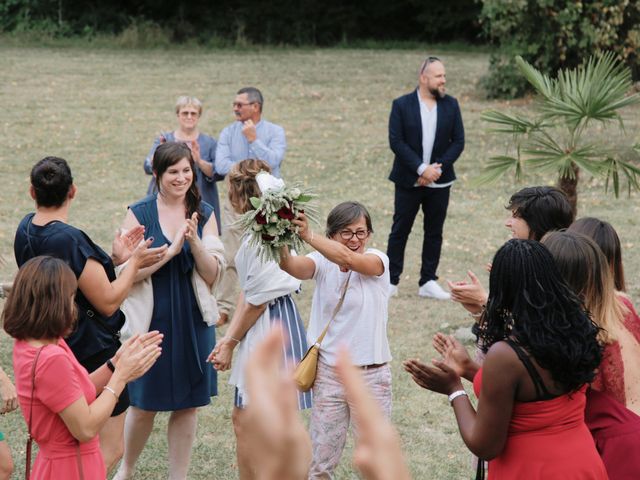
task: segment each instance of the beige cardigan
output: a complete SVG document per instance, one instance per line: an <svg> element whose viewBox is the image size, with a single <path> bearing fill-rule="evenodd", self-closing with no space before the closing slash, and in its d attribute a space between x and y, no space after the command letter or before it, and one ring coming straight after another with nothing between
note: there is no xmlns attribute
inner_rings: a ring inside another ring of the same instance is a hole
<svg viewBox="0 0 640 480"><path fill-rule="evenodd" d="M136 334L146 333L149 329L154 303L151 277L147 277L133 285L127 297L120 308L127 318L120 332L122 342ZM217 236L209 235L202 239L205 250L216 258L218 262L217 276L210 288L194 267L191 280L198 305L205 323L209 326L215 325L219 317L216 298L214 292L222 277L226 267L223 244ZM126 267L127 262L115 268L117 276Z"/></svg>

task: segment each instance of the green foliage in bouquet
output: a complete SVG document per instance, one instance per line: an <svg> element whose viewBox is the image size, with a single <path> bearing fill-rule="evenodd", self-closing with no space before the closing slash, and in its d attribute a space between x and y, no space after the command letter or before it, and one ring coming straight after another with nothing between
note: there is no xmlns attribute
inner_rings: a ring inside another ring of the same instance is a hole
<svg viewBox="0 0 640 480"><path fill-rule="evenodd" d="M292 222L300 213L304 213L309 220L318 224L318 214L311 202L316 196L298 185L265 191L260 198L251 197L250 202L254 209L243 214L240 221L244 232L250 236L250 244L258 247L260 260L264 262L274 261L280 262L280 251L283 246L288 246L290 250L301 252L305 246L298 233L298 227Z"/></svg>

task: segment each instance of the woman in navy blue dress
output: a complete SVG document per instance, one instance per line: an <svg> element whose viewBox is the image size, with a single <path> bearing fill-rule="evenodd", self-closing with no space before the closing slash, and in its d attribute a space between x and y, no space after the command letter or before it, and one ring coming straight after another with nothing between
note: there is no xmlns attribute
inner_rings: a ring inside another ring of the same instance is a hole
<svg viewBox="0 0 640 480"><path fill-rule="evenodd" d="M190 150L184 143L166 142L158 147L154 155L153 166L158 192L130 206L123 227L129 229L141 224L145 227L145 237L153 237L153 245L171 244L164 259L151 267L140 271L137 281L151 276L153 291L153 309L150 330L158 330L164 334L162 362L157 363L142 377L130 385L131 406L125 422L125 453L117 478L122 479L130 477L152 429L157 411L171 411L168 426L169 479L186 479L196 428L196 409L210 403L210 397L217 394L216 373L206 362L207 356L215 344L215 329L204 322L214 323L216 319L203 319L192 284L194 268L210 289L216 284L223 268L219 263L222 256L213 254L205 248L205 244L218 242L216 220L211 206L201 201L194 177L194 161Z"/></svg>

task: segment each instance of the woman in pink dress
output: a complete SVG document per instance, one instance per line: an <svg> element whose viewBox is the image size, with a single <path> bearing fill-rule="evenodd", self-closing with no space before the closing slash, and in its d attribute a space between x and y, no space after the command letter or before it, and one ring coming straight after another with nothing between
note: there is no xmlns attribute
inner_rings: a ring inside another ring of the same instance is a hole
<svg viewBox="0 0 640 480"><path fill-rule="evenodd" d="M99 444L98 432L108 419L126 383L144 374L160 355L161 334L152 332L125 342L112 359L90 374L78 362L63 338L73 329L76 316L74 300L77 284L75 276L69 267L61 260L46 256L38 256L26 262L17 274L13 288L5 304L2 319L5 331L15 339L13 354L14 373L19 403L32 437L38 444L39 450L30 477L37 480L58 479L106 479L106 471Z"/></svg>

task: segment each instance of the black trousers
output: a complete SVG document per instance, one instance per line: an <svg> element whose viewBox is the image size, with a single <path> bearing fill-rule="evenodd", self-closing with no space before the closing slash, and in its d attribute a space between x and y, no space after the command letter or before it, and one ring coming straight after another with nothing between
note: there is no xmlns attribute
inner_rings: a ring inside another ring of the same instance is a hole
<svg viewBox="0 0 640 480"><path fill-rule="evenodd" d="M389 258L390 280L391 284L397 285L403 270L405 247L416 216L421 206L424 215L423 228L424 232L419 287L431 280L438 280L436 273L441 252L443 227L445 220L449 201L450 187L440 188L416 187L408 189L396 185L395 190L393 223L388 242L387 254Z"/></svg>

